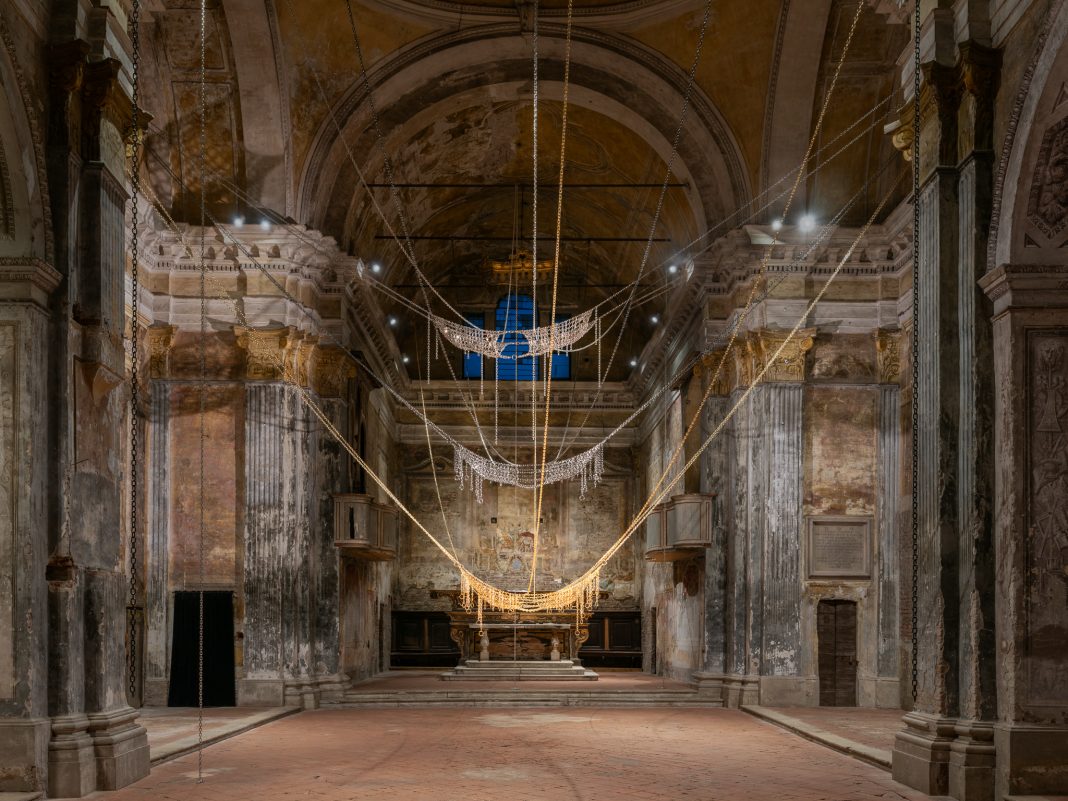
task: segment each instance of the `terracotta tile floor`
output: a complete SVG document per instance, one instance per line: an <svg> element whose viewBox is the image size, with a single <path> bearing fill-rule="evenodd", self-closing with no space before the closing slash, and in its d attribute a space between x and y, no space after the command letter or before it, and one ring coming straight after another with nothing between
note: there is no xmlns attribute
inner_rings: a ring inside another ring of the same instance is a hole
<svg viewBox="0 0 1068 801"><path fill-rule="evenodd" d="M750 801L848 801L926 798L894 783L887 773L802 739L741 712L715 709L627 709L563 710L481 709L325 709L284 718L204 749L205 782L197 785L195 754L164 763L136 785L102 797L110 801L173 799L184 801L293 801L297 799L371 799L378 801L610 801L675 799Z"/></svg>

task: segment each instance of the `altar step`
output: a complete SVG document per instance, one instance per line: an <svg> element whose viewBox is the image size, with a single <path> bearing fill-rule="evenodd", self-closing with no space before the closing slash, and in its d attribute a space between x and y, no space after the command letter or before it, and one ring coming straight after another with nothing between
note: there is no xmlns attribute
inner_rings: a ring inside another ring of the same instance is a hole
<svg viewBox="0 0 1068 801"><path fill-rule="evenodd" d="M440 675L441 680L450 681L597 681L598 674L568 660L513 661L509 660L483 660L469 659L450 671Z"/></svg>
<svg viewBox="0 0 1068 801"><path fill-rule="evenodd" d="M506 708L571 707L601 708L686 707L722 707L721 699L700 694L695 690L610 690L578 689L574 684L552 690L515 688L511 689L462 689L454 688L435 690L401 690L376 692L351 690L345 693L338 705L357 708L396 708L419 707L454 708Z"/></svg>

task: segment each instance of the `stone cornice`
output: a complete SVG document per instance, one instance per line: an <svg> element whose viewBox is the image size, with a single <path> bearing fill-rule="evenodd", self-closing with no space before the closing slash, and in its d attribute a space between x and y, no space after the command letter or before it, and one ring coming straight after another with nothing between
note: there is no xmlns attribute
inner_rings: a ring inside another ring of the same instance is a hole
<svg viewBox="0 0 1068 801"><path fill-rule="evenodd" d="M1068 308L1068 265L1013 264L1000 266L984 275L978 282L994 306L994 315L998 316L1009 310L1018 309L1035 310Z"/></svg>
<svg viewBox="0 0 1068 801"><path fill-rule="evenodd" d="M551 407L557 411L573 410L581 412L590 408L596 402L597 411L630 413L636 406L636 395L624 384L606 383L598 394L596 382L554 382L551 391ZM427 410L444 411L465 411L473 407L477 410L492 411L494 407L492 392L488 393L485 400L478 400L477 381L465 390L458 388L452 381L431 381L428 387L425 383L402 392L402 396L417 409L425 401ZM531 401L531 391L528 384L517 391L501 387L497 405L502 409L510 409L518 403L521 408L528 409ZM539 402L543 402L543 384L539 391ZM424 395L420 399L420 387Z"/></svg>
<svg viewBox="0 0 1068 801"><path fill-rule="evenodd" d="M62 275L49 264L43 260L32 257L0 257L0 299L7 301L23 301L35 303L47 309L49 297L62 280Z"/></svg>

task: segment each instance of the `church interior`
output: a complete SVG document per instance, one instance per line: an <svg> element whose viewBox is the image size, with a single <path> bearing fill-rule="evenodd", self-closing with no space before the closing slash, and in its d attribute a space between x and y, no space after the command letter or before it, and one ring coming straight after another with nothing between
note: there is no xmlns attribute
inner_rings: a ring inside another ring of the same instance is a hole
<svg viewBox="0 0 1068 801"><path fill-rule="evenodd" d="M546 799L925 799L1037 801L1068 796L1068 0L0 0L0 799Z"/></svg>

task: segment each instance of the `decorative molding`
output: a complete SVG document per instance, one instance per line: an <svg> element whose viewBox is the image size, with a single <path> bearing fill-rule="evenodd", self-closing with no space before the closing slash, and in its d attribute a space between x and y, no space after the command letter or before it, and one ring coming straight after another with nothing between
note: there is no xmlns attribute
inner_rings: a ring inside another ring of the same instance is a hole
<svg viewBox="0 0 1068 801"><path fill-rule="evenodd" d="M31 257L0 257L0 299L6 300L34 302L47 309L50 295L59 285L63 276L45 261Z"/></svg>
<svg viewBox="0 0 1068 801"><path fill-rule="evenodd" d="M145 337L149 355L148 369L150 378L166 378L169 372L168 361L169 354L177 328L171 325L151 326L145 330Z"/></svg>
<svg viewBox="0 0 1068 801"><path fill-rule="evenodd" d="M253 329L234 326L237 345L246 351L246 378L250 380L280 380L282 376L282 365L286 364L288 352L293 346L295 341L294 331L288 327L265 329Z"/></svg>
<svg viewBox="0 0 1068 801"><path fill-rule="evenodd" d="M357 374L356 368L348 353L337 347L316 346L313 363L312 378L312 386L318 395L325 398L333 398L341 396L349 378L354 378Z"/></svg>
<svg viewBox="0 0 1068 801"><path fill-rule="evenodd" d="M801 382L805 380L806 353L812 348L817 331L813 328L799 330L792 338L789 331L762 330L752 334L749 340L749 352L752 359L752 374L754 378L768 365L763 380L767 382ZM785 344L782 351L768 366L776 351Z"/></svg>
<svg viewBox="0 0 1068 801"><path fill-rule="evenodd" d="M54 238L44 135L35 110L38 92L31 89L24 73L12 38L3 14L0 14L0 38L8 54L8 61L14 74L29 131L36 170L36 183L40 193L41 205L40 212L44 226L44 259L50 263L54 261Z"/></svg>
<svg viewBox="0 0 1068 801"><path fill-rule="evenodd" d="M1042 138L1039 153L1031 179L1031 188L1028 199L1027 219L1050 240L1056 240L1068 225L1068 116L1048 127Z"/></svg>
<svg viewBox="0 0 1068 801"><path fill-rule="evenodd" d="M715 381L710 394L718 396L727 395L730 390L730 382L731 362L725 359L727 355L725 349L721 349L704 354L693 368L693 375L705 386L707 381Z"/></svg>
<svg viewBox="0 0 1068 801"><path fill-rule="evenodd" d="M901 346L901 331L881 329L875 332L875 341L877 365L877 379L880 384L896 384L900 382L902 369Z"/></svg>

